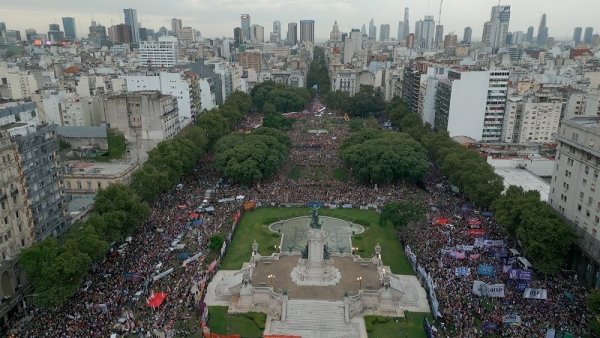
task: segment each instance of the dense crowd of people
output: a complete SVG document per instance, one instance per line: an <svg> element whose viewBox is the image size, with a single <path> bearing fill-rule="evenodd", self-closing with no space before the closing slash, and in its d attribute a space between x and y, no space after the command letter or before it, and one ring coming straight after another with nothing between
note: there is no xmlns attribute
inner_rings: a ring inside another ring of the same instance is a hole
<svg viewBox="0 0 600 338"><path fill-rule="evenodd" d="M317 117L312 114L303 114L288 133L293 144L286 164L275 177L249 188L226 184L212 169L208 159L183 180L178 188L162 195L153 206L149 219L138 228L129 242L114 244L105 260L93 267L88 286L55 312L29 308L31 321L14 322L13 329L21 337L105 337L112 332L154 336L160 331L169 336L187 336L187 332L177 330L174 325L177 320L189 315L198 316L198 300L196 292L201 284L206 281L212 259L208 247L209 238L218 232L226 238L232 230L227 220L241 205L241 200L218 203L219 199L243 195L261 205L304 204L314 202L350 207L367 206L378 208L390 201L397 201L425 193L413 186L394 184L377 187L336 179L334 172L343 167L338 156L339 147L348 135L347 125L335 119ZM403 241L411 247L420 265L432 276L442 316L436 327L442 335L452 337L478 337L483 334L474 330L480 324L506 337L540 337L550 327L579 335L583 333L590 318L584 308L586 292L573 278L566 275L544 278L536 274L528 287L548 289L548 300L524 299L508 278L506 262L491 254L488 247L473 247L457 259L458 247L473 245L475 239L470 235L468 221L476 218L487 239L503 240L507 249L512 244L492 217L482 217L461 195L452 193L449 184L434 166L425 180L429 208L428 223L411 225L403 235ZM471 286L476 279L490 284L506 283L505 298L491 298L474 295ZM156 292L166 292L167 298L160 307L149 307L145 301ZM503 315L520 315L522 325L502 326ZM494 267L495 276L478 276L476 271L479 263ZM182 259L196 254L202 257L182 267ZM260 119L253 114L244 124L252 128ZM470 275L456 276L456 268L470 268ZM215 209L212 213L196 209L208 202ZM291 170L302 170L300 177L291 177ZM172 268L172 272L159 279L154 277ZM440 225L435 221L442 217L450 221Z"/></svg>
<svg viewBox="0 0 600 338"><path fill-rule="evenodd" d="M187 177L179 188L164 194L152 207L150 218L139 227L128 242L115 244L104 261L91 268L89 287L81 291L55 312L36 309L30 314L33 318L27 323L15 324L13 330L21 337L106 337L112 332L145 334L153 337L158 330L170 336L181 336L186 334L175 330L174 323L183 316L191 314L198 316L198 303L194 292L205 279L208 266L211 262L207 261L209 238L214 234L230 231L229 226L225 221L240 207L240 201L214 204L214 212L194 215L205 198L207 189L213 190L212 200L233 195L235 188L218 184L219 176L207 166ZM168 298L157 308L148 307L146 299L159 292L165 292ZM190 262L183 268L181 259L202 252L201 258ZM173 272L156 281L153 277L172 268ZM177 237L184 247L174 251L173 242ZM192 218L201 219L202 225L192 227Z"/></svg>
<svg viewBox="0 0 600 338"><path fill-rule="evenodd" d="M552 329L580 336L585 335L591 316L585 307L587 294L586 290L572 274L560 273L555 276L545 276L533 273L530 281L519 281L511 271L523 270L511 250L515 245L489 213L481 213L466 201L463 195L452 192L450 185L437 168L433 167L426 178L429 214L425 224L411 224L403 233L403 239L417 258L417 262L431 275L440 309L442 326L436 327L445 337L478 337L493 333L506 337L545 337L547 330ZM489 285L504 284L504 297L478 296L473 291L473 281L481 281ZM547 290L547 299L525 298L523 287ZM477 271L480 266L487 267L486 273ZM509 315L511 324L504 321ZM527 284L519 288L519 283Z"/></svg>

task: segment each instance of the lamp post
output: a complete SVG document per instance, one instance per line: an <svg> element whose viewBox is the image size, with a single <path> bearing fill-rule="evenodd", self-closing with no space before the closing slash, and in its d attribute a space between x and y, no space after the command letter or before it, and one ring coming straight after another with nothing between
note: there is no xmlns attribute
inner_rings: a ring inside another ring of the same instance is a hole
<svg viewBox="0 0 600 338"><path fill-rule="evenodd" d="M268 280L270 285L271 285L272 288L273 286L273 280L275 276L273 274L269 274L267 277Z"/></svg>
<svg viewBox="0 0 600 338"><path fill-rule="evenodd" d="M359 281L359 290L362 289L362 281L363 277L361 276L360 276L355 280Z"/></svg>

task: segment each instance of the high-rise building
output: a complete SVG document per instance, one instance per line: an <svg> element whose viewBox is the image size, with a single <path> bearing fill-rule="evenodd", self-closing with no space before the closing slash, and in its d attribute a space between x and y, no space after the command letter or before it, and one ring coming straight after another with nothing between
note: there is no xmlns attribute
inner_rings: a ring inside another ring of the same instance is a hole
<svg viewBox="0 0 600 338"><path fill-rule="evenodd" d="M582 27L577 27L574 29L573 40L574 44L575 42L575 46L577 46L580 42L581 44L582 34Z"/></svg>
<svg viewBox="0 0 600 338"><path fill-rule="evenodd" d="M532 94L527 93L524 97L515 95L508 97L506 105L503 130L503 142L510 143L554 143L554 135L558 130L564 106L566 102L563 96L559 92L555 92L551 90L544 89Z"/></svg>
<svg viewBox="0 0 600 338"><path fill-rule="evenodd" d="M253 25L252 26L252 37L254 41L260 42L264 42L264 27L260 25L255 24Z"/></svg>
<svg viewBox="0 0 600 338"><path fill-rule="evenodd" d="M63 17L62 19L64 32L65 34L65 38L71 40L76 40L76 34L75 19L72 17Z"/></svg>
<svg viewBox="0 0 600 338"><path fill-rule="evenodd" d="M456 53L456 48L458 45L458 38L456 34L450 33L444 37L444 41L443 45L444 49L444 53L448 55L455 55Z"/></svg>
<svg viewBox="0 0 600 338"><path fill-rule="evenodd" d="M523 43L524 41L524 35L523 31L514 31L512 35L512 44L515 45L519 45Z"/></svg>
<svg viewBox="0 0 600 338"><path fill-rule="evenodd" d="M108 31L108 35L111 41L115 44L131 43L131 35L130 37L131 32L130 27L124 24L120 24L109 27Z"/></svg>
<svg viewBox="0 0 600 338"><path fill-rule="evenodd" d="M51 236L57 236L67 230L70 225L62 180L63 171L58 154L58 142L55 125L40 125L36 127L30 127L13 135L14 140L18 146L26 181L28 198L30 201L36 241Z"/></svg>
<svg viewBox="0 0 600 338"><path fill-rule="evenodd" d="M314 20L301 20L300 23L300 41L303 42L309 42L314 43L314 27L315 23Z"/></svg>
<svg viewBox="0 0 600 338"><path fill-rule="evenodd" d="M534 27L533 26L529 26L527 30L526 38L526 42L530 44L534 43L533 42L534 31Z"/></svg>
<svg viewBox="0 0 600 338"><path fill-rule="evenodd" d="M146 41L150 40L148 38L149 34L148 33L148 29L146 28L140 27L139 29L140 41Z"/></svg>
<svg viewBox="0 0 600 338"><path fill-rule="evenodd" d="M6 300L4 305L0 311L0 315L6 318L10 312L22 302L25 290L23 272L16 258L21 251L29 247L33 242L33 236L34 230L29 202L27 196L23 170L15 143L11 139L9 133L2 131L0 135L0 154L4 160L0 170L0 182L2 198L0 202L5 221L0 225L0 231L6 235L0 246L2 256L0 262L0 273L3 277L3 287L0 292L0 296Z"/></svg>
<svg viewBox="0 0 600 338"><path fill-rule="evenodd" d="M388 24L381 24L380 27L380 41L382 42L391 40L390 39L390 25Z"/></svg>
<svg viewBox="0 0 600 338"><path fill-rule="evenodd" d="M374 22L374 19L371 19L369 25L368 38L372 40L376 40L377 34L377 29Z"/></svg>
<svg viewBox="0 0 600 338"><path fill-rule="evenodd" d="M541 18L537 37L537 44L541 46L543 46L547 44L548 40L548 28L546 24L546 14L544 13Z"/></svg>
<svg viewBox="0 0 600 338"><path fill-rule="evenodd" d="M415 33L409 33L406 40L406 47L409 49L414 49L415 47Z"/></svg>
<svg viewBox="0 0 600 338"><path fill-rule="evenodd" d="M470 27L465 27L464 30L463 38L462 43L469 44L471 43L472 39L472 28Z"/></svg>
<svg viewBox="0 0 600 338"><path fill-rule="evenodd" d="M447 80L439 81L436 92L435 102L440 104L435 105L434 127L438 130L444 130L449 132L451 137L461 135L470 137L476 140L486 142L500 142L503 128L504 111L508 89L508 82L510 71L506 70L461 71L457 70L448 70ZM469 101L469 106L463 103Z"/></svg>
<svg viewBox="0 0 600 338"><path fill-rule="evenodd" d="M289 23L288 22L287 40L288 44L292 46L296 45L298 41L298 34L297 29L298 31L297 23L293 22Z"/></svg>
<svg viewBox="0 0 600 338"><path fill-rule="evenodd" d="M491 19L484 24L484 28L482 40L485 46L495 51L499 48L506 46L506 39L507 37L510 19L510 6L499 5L492 7L491 15Z"/></svg>
<svg viewBox="0 0 600 338"><path fill-rule="evenodd" d="M88 38L92 43L93 41L96 45L100 45L103 43L108 40L107 32L106 27L93 21L91 26L89 28L89 33ZM130 26L124 25L125 27L129 27Z"/></svg>
<svg viewBox="0 0 600 338"><path fill-rule="evenodd" d="M586 44L592 44L593 34L593 27L586 27L584 31L584 37L583 39Z"/></svg>
<svg viewBox="0 0 600 338"><path fill-rule="evenodd" d="M64 32L60 31L60 27L59 24L51 24L49 25L48 38L49 40L55 42L64 40L65 37Z"/></svg>
<svg viewBox="0 0 600 338"><path fill-rule="evenodd" d="M132 9L131 8L127 9L123 9L124 15L124 23L130 27L131 31L131 37L132 43L137 44L141 43L140 42L139 29L139 25L137 17L137 13L136 9Z"/></svg>
<svg viewBox="0 0 600 338"><path fill-rule="evenodd" d="M435 22L432 16L425 16L424 20L420 20L415 23L415 46L420 49L427 50L431 50L434 46L435 30Z"/></svg>
<svg viewBox="0 0 600 338"><path fill-rule="evenodd" d="M273 22L273 33L275 33L277 37L277 42L281 41L281 22L277 20Z"/></svg>
<svg viewBox="0 0 600 338"><path fill-rule="evenodd" d="M248 42L252 40L251 24L250 19L250 15L248 14L241 14L241 25L243 41Z"/></svg>
<svg viewBox="0 0 600 338"><path fill-rule="evenodd" d="M178 61L178 39L172 36L163 36L158 38L158 41L148 41L140 43L139 52L139 59L142 65L162 67L172 67L176 65Z"/></svg>
<svg viewBox="0 0 600 338"><path fill-rule="evenodd" d="M397 36L397 40L400 41L404 40L404 23L403 21L399 21L398 25Z"/></svg>
<svg viewBox="0 0 600 338"><path fill-rule="evenodd" d="M551 181L548 202L560 215L568 220L575 230L578 238L578 249L573 251L571 259L580 280L593 288L600 288L600 253L598 249L600 245L599 239L600 209L600 190L597 186L600 173L600 157L597 150L597 146L600 142L600 122L597 116L591 117L573 117L561 121L559 132L554 135L558 144L553 174Z"/></svg>
<svg viewBox="0 0 600 338"><path fill-rule="evenodd" d="M440 45L444 40L444 29L443 25L436 25L435 36L435 47L439 47Z"/></svg>
<svg viewBox="0 0 600 338"><path fill-rule="evenodd" d="M26 40L30 42L38 38L38 35L35 29L27 29L25 30Z"/></svg>
<svg viewBox="0 0 600 338"><path fill-rule="evenodd" d="M185 45L196 42L196 31L193 27L185 26L187 27L183 27L178 31L179 36L178 40L184 43L184 45Z"/></svg>
<svg viewBox="0 0 600 338"><path fill-rule="evenodd" d="M243 38L242 29L239 27L235 27L234 30L234 47L239 47L243 42Z"/></svg>
<svg viewBox="0 0 600 338"><path fill-rule="evenodd" d="M179 39L179 33L180 31L183 27L182 23L182 19L174 18L172 18L171 23L171 30L174 36L178 37Z"/></svg>
<svg viewBox="0 0 600 338"><path fill-rule="evenodd" d="M409 16L409 8L407 7L405 8L404 17L404 22L403 20L404 26L404 31L403 29L404 38L407 38L410 33Z"/></svg>
<svg viewBox="0 0 600 338"><path fill-rule="evenodd" d="M360 31L363 36L366 36L367 34L367 32L365 24L363 24L361 28L361 31Z"/></svg>

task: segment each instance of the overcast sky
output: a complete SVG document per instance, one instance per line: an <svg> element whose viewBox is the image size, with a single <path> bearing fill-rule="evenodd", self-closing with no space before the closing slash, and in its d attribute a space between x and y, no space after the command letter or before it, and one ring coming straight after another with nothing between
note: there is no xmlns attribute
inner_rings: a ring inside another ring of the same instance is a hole
<svg viewBox="0 0 600 338"><path fill-rule="evenodd" d="M123 19L123 7L137 8L138 18L143 27L157 29L162 26L170 28L170 19L174 17L183 19L183 25L193 27L201 32L204 37L233 36L233 28L240 25L240 13L251 14L251 23L264 26L266 37L272 29L272 21L277 20L282 21L282 30L285 37L288 22L297 22L302 19L315 19L315 38L320 41L327 39L336 19L341 31L348 31L352 28L359 28L373 18L378 29L380 24L391 24L391 37L396 37L398 21L402 20L405 7L410 7L410 30L414 32L414 22L430 13L438 22L439 0L295 0L128 0L0 0L0 21L6 22L7 28L23 31L27 28L34 28L41 32L47 32L49 23L58 23L62 26L61 16L72 16L76 18L78 35L86 34L92 19L106 26L121 23ZM510 31L526 30L531 24L537 30L542 12L547 14L549 34L558 38L571 37L575 26L593 26L596 34L600 29L600 0L505 0L500 3L511 5ZM461 39L465 25L473 27L473 38L479 40L481 36L483 23L489 19L491 8L499 1L485 0L443 0L442 19L445 33L454 31Z"/></svg>

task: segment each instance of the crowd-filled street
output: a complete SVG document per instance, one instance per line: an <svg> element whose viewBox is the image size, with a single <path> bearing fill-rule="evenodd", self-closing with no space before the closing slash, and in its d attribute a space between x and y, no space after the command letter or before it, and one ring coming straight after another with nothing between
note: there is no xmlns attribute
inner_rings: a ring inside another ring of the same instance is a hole
<svg viewBox="0 0 600 338"><path fill-rule="evenodd" d="M206 281L218 266L211 264L219 254L208 251L208 240L214 234L230 237L232 229L231 216L240 210L244 200L253 200L257 206L266 205L303 204L315 202L342 207L380 207L387 202L423 196L429 210L427 223L410 225L401 236L408 246L407 252L414 254L414 262L431 275L441 317L435 328L446 337L479 337L484 335L477 327L509 337L543 337L549 327L579 335L583 333L590 318L584 307L586 291L571 274L548 277L525 273L522 281L510 270L520 271L508 249L514 246L490 214L481 215L462 195L453 193L438 169L432 166L425 180L426 191L413 185L394 184L376 187L337 180L333 172L342 166L337 151L348 134L347 125L339 118L316 117L304 114L288 133L293 144L286 164L275 177L251 187L243 187L223 181L206 158L176 188L165 194L153 205L150 218L125 243L115 243L104 261L90 271L88 284L57 311L38 310L29 305L27 320L14 321L13 332L22 337L105 337L112 333L155 336L160 332L168 337L185 336L190 333L175 326L177 320L200 324L199 300ZM488 286L503 284L502 296L476 295L473 290L474 281L484 282ZM528 289L547 290L547 299L523 298L524 286ZM158 293L167 295L155 306L149 306ZM291 170L299 170L299 177L290 177ZM506 317L513 321L508 326Z"/></svg>

